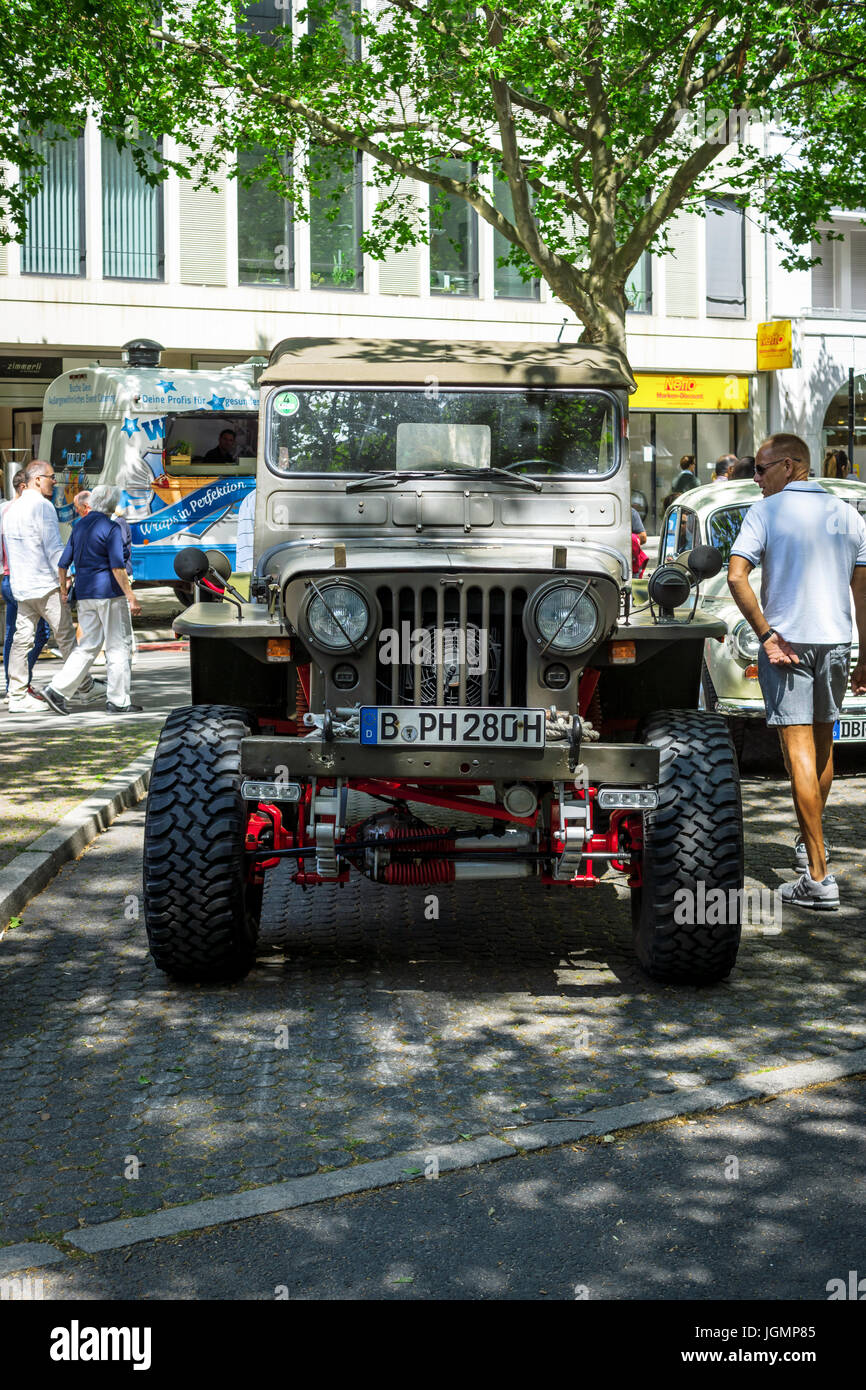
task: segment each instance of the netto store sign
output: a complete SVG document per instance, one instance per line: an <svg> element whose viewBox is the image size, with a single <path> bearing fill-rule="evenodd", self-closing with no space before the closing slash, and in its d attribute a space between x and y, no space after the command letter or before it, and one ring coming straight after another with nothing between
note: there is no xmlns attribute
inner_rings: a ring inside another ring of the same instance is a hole
<svg viewBox="0 0 866 1390"><path fill-rule="evenodd" d="M62 358L54 357L9 356L0 358L0 379L9 380L36 380L45 378L51 380L60 375L63 369Z"/></svg>
<svg viewBox="0 0 866 1390"><path fill-rule="evenodd" d="M629 410L740 411L747 410L749 405L748 377L733 375L646 374L640 373L635 376L637 390L629 399Z"/></svg>

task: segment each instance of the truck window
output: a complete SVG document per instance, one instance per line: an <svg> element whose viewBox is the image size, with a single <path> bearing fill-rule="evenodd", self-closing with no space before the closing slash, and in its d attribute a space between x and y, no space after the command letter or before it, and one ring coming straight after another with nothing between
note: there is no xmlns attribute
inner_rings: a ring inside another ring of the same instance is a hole
<svg viewBox="0 0 866 1390"><path fill-rule="evenodd" d="M168 477L197 476L214 476L255 474L258 433L258 415L252 412L230 414L204 413L176 414L167 416L164 450L164 471Z"/></svg>
<svg viewBox="0 0 866 1390"><path fill-rule="evenodd" d="M271 395L268 410L268 462L275 473L353 474L386 470L400 472L432 468L462 473L497 468L549 478L572 476L595 479L610 474L619 462L615 400L601 391L464 389L438 388L279 389Z"/></svg>
<svg viewBox="0 0 866 1390"><path fill-rule="evenodd" d="M67 468L78 468L90 475L98 474L104 466L107 431L106 424L81 424L55 423L53 428L50 461L55 470Z"/></svg>

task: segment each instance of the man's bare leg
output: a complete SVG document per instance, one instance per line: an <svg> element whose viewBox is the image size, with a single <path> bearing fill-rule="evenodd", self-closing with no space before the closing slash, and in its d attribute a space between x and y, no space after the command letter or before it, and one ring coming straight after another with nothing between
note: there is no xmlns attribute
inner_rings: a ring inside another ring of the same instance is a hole
<svg viewBox="0 0 866 1390"><path fill-rule="evenodd" d="M790 778L794 807L807 853L810 873L813 880L822 881L827 875L823 836L822 813L832 781L832 725L788 725L778 726L786 768Z"/></svg>

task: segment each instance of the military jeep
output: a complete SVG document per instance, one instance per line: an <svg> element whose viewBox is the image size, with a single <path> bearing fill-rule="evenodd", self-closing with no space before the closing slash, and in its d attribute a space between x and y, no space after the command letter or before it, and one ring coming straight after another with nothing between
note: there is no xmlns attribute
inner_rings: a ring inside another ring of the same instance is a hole
<svg viewBox="0 0 866 1390"><path fill-rule="evenodd" d="M155 963L179 981L241 978L254 963L265 873L287 859L294 883L327 894L358 873L379 884L435 887L470 879L538 879L552 891L594 891L605 873L624 875L630 889L636 954L648 974L661 981L706 983L730 973L739 945L744 856L737 762L724 717L698 710L704 641L726 630L698 607L700 580L719 571L719 552L702 546L655 571L642 601L633 601L627 401L634 379L617 353L587 346L304 339L281 342L262 377L254 557L249 602L228 582L231 566L221 554L190 547L176 561L180 578L196 582L200 598L174 624L190 641L192 706L171 713L157 747L147 807L144 860L146 926ZM703 922L688 900L708 901L711 888L726 907Z"/></svg>

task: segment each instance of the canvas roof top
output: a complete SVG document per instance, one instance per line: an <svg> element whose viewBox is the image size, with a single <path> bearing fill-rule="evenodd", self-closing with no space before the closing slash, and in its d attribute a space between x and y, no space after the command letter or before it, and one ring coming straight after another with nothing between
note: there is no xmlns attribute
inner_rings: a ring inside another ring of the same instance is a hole
<svg viewBox="0 0 866 1390"><path fill-rule="evenodd" d="M609 348L557 343L516 343L477 341L297 338L283 340L272 351L269 365L260 378L261 384L429 385L431 376L444 385L598 387L631 391L635 386L624 356Z"/></svg>

